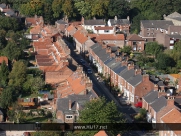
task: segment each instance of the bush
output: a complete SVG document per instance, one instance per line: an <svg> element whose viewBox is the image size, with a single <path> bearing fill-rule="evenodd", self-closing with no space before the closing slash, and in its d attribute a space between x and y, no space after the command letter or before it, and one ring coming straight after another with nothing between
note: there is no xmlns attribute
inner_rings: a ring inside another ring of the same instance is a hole
<svg viewBox="0 0 181 136"><path fill-rule="evenodd" d="M141 117L144 118L145 118L147 113L146 109L142 109L142 107L139 111Z"/></svg>
<svg viewBox="0 0 181 136"><path fill-rule="evenodd" d="M48 118L52 118L53 117L51 112L49 111L48 110L46 115Z"/></svg>

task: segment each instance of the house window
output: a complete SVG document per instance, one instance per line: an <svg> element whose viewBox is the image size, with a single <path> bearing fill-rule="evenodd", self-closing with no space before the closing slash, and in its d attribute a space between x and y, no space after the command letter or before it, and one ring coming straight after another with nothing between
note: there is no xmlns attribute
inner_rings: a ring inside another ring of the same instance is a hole
<svg viewBox="0 0 181 136"><path fill-rule="evenodd" d="M116 43L116 41L113 42Z"/></svg>
<svg viewBox="0 0 181 136"><path fill-rule="evenodd" d="M138 43L141 44L141 42Z"/></svg>
<svg viewBox="0 0 181 136"><path fill-rule="evenodd" d="M147 33L148 36L150 36L150 33Z"/></svg>
<svg viewBox="0 0 181 136"><path fill-rule="evenodd" d="M72 119L74 117L71 115L66 115L66 119Z"/></svg>
<svg viewBox="0 0 181 136"><path fill-rule="evenodd" d="M110 31L108 30L104 30L105 33L108 33Z"/></svg>
<svg viewBox="0 0 181 136"><path fill-rule="evenodd" d="M151 28L147 28L148 32L150 29Z"/></svg>
<svg viewBox="0 0 181 136"><path fill-rule="evenodd" d="M133 42L133 45L136 45L136 42Z"/></svg>

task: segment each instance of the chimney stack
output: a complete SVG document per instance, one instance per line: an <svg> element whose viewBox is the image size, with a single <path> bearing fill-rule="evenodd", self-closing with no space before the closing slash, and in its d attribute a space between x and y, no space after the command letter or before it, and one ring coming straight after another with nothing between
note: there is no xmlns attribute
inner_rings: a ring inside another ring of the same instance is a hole
<svg viewBox="0 0 181 136"><path fill-rule="evenodd" d="M173 96L168 96L167 99L167 106L174 106L174 101L175 97Z"/></svg>
<svg viewBox="0 0 181 136"><path fill-rule="evenodd" d="M70 99L69 101L69 109L70 111L72 107L72 103Z"/></svg>
<svg viewBox="0 0 181 136"><path fill-rule="evenodd" d="M156 83L154 86L154 91L158 91L158 85Z"/></svg>
<svg viewBox="0 0 181 136"><path fill-rule="evenodd" d="M79 109L79 105L77 101L76 103L76 109L78 112Z"/></svg>
<svg viewBox="0 0 181 136"><path fill-rule="evenodd" d="M123 61L120 63L124 66L127 66L128 62L127 61Z"/></svg>
<svg viewBox="0 0 181 136"><path fill-rule="evenodd" d="M106 53L111 53L111 48L109 46L106 50Z"/></svg>
<svg viewBox="0 0 181 136"><path fill-rule="evenodd" d="M129 63L127 67L128 69L129 70L130 70L134 68L134 63L130 64Z"/></svg>
<svg viewBox="0 0 181 136"><path fill-rule="evenodd" d="M143 83L145 81L149 81L149 76L150 75L146 74L144 75L143 76Z"/></svg>
<svg viewBox="0 0 181 136"><path fill-rule="evenodd" d="M115 15L114 20L118 21L116 20L118 19L117 16L116 17Z"/></svg>
<svg viewBox="0 0 181 136"><path fill-rule="evenodd" d="M141 69L135 69L135 75L141 74L142 70L141 72Z"/></svg>

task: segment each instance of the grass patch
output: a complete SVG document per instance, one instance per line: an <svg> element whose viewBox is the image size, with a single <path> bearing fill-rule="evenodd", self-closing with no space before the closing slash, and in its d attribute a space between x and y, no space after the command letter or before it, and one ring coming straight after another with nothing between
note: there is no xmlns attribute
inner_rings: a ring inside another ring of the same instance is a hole
<svg viewBox="0 0 181 136"><path fill-rule="evenodd" d="M44 123L48 122L48 117L44 116L40 117L32 117L28 116L30 117L26 117L25 122L28 123L32 123L39 122Z"/></svg>

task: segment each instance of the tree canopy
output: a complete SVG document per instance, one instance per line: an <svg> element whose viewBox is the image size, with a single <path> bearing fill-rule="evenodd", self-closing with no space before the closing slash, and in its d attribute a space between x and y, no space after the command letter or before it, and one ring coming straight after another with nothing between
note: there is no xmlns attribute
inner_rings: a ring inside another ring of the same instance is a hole
<svg viewBox="0 0 181 136"><path fill-rule="evenodd" d="M123 114L120 113L117 108L115 103L113 101L108 103L104 97L99 99L93 100L87 103L82 111L80 111L80 115L79 118L78 123L122 123L120 122L124 123L125 121L125 119L123 119ZM77 134L80 136L89 135L93 135L98 131L81 131L79 132L74 133ZM115 135L119 133L118 131L111 132L111 131L109 132Z"/></svg>
<svg viewBox="0 0 181 136"><path fill-rule="evenodd" d="M4 89L3 89L2 93L0 97L1 99L0 98L0 103L2 108L7 109L10 105L11 107L11 105L13 101L13 93L14 89L12 87L8 87Z"/></svg>
<svg viewBox="0 0 181 136"><path fill-rule="evenodd" d="M26 66L22 61L17 61L13 64L13 68L9 75L9 85L13 86L18 89L22 88L22 86L26 79L26 69L27 71Z"/></svg>

